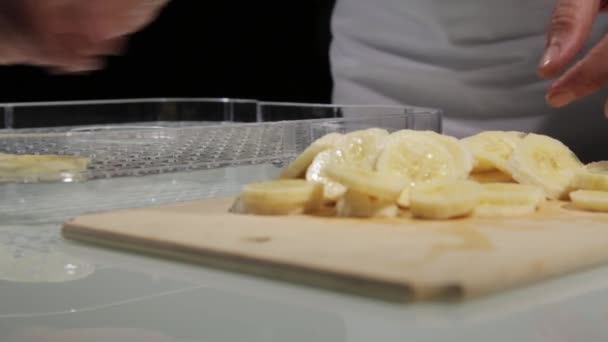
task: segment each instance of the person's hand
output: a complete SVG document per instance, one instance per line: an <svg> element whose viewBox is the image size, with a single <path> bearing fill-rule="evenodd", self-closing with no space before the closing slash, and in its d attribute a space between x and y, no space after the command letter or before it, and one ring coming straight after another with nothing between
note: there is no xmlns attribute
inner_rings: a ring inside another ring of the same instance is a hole
<svg viewBox="0 0 608 342"><path fill-rule="evenodd" d="M539 75L544 78L552 78L564 71L567 67L582 50L591 32L593 23L600 12L607 7L608 1L602 0L559 0L552 16L545 53L539 65ZM552 107L563 107L579 99L592 94L608 84L608 36L605 36L597 45L592 48L586 56L569 68L552 84L547 93L546 100ZM604 111L608 117L608 103L604 107Z"/></svg>
<svg viewBox="0 0 608 342"><path fill-rule="evenodd" d="M24 64L41 66L61 72L79 72L99 69L102 65L104 56L119 54L127 36L141 29L154 19L168 0L0 0L0 64Z"/></svg>

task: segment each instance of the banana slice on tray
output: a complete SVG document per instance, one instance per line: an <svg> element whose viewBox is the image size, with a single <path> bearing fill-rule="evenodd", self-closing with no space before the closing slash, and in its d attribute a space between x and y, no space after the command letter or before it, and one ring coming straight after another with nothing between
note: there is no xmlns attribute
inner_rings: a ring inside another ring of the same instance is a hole
<svg viewBox="0 0 608 342"><path fill-rule="evenodd" d="M552 199L565 199L570 191L574 175L581 169L583 165L573 152L566 145L555 139L547 136L534 134L529 134L519 142L513 152L509 161L512 172L513 178L520 183L538 186L542 188L547 196Z"/></svg>
<svg viewBox="0 0 608 342"><path fill-rule="evenodd" d="M87 168L91 161L89 158L83 157L56 155L20 155L0 154L0 183L5 182L20 182L25 181L29 182L44 181L59 181L67 178L76 179L80 178Z"/></svg>
<svg viewBox="0 0 608 342"><path fill-rule="evenodd" d="M608 212L608 192L603 191L591 190L577 190L569 194L569 195L572 202L575 207L582 210L598 212Z"/></svg>
<svg viewBox="0 0 608 342"><path fill-rule="evenodd" d="M429 219L448 219L466 216L472 213L479 203L482 192L482 188L478 183L467 180L462 180L453 182L418 186L411 190L409 202L409 206L413 216L418 218Z"/></svg>
<svg viewBox="0 0 608 342"><path fill-rule="evenodd" d="M487 217L494 217L517 216L529 214L535 212L540 205L545 201L545 195L542 189L534 186L518 184L498 183L487 183L481 185L482 187L479 204L475 209L476 216Z"/></svg>
<svg viewBox="0 0 608 342"><path fill-rule="evenodd" d="M513 151L518 143L524 135L524 133L513 131L486 131L475 135L462 139L463 143L468 146L472 153L474 158L474 164L472 172L475 173L499 170L507 174L511 174L511 172L508 161Z"/></svg>
<svg viewBox="0 0 608 342"><path fill-rule="evenodd" d="M426 135L418 134L405 134L397 132L392 134L387 140L384 149L380 155L376 164L376 168L379 172L386 173L392 173L411 180L411 185L416 186L420 184L431 184L459 179L465 172L445 146L436 140Z"/></svg>
<svg viewBox="0 0 608 342"><path fill-rule="evenodd" d="M367 129L369 130L358 131L347 134L342 138L338 140L334 147L320 153L316 156L306 172L306 180L312 182L319 183L324 186L324 200L328 202L335 202L346 193L346 187L327 176L326 171L329 164L338 164L347 165L351 167L367 170L372 170L377 159L384 146L384 141L389 134L388 131L379 129Z"/></svg>
<svg viewBox="0 0 608 342"><path fill-rule="evenodd" d="M601 161L588 164L576 172L572 184L573 189L593 190L608 191L608 161Z"/></svg>
<svg viewBox="0 0 608 342"><path fill-rule="evenodd" d="M306 213L313 213L320 209L322 198L322 186L319 184L305 181L305 180L296 179L294 180L281 180L249 184L244 187L239 198L233 206L231 211L239 213L263 215L290 215Z"/></svg>
<svg viewBox="0 0 608 342"><path fill-rule="evenodd" d="M316 140L307 148L294 160L284 168L279 176L279 179L285 179L304 178L306 171L317 155L322 152L335 146L338 141L343 138L343 135L339 133L330 133Z"/></svg>

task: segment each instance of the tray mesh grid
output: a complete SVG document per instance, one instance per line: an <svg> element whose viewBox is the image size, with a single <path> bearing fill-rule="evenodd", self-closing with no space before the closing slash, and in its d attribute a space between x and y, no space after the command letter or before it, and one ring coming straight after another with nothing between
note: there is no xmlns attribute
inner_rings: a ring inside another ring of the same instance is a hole
<svg viewBox="0 0 608 342"><path fill-rule="evenodd" d="M287 160L300 151L313 139L310 123L288 123L257 124L211 125L208 126L152 129L136 128L89 132L45 132L0 134L0 152L12 154L48 154L82 156L91 158L91 162L85 175L84 179L94 179L127 176L137 176L173 172L180 172L246 164L257 164Z"/></svg>
<svg viewBox="0 0 608 342"><path fill-rule="evenodd" d="M270 163L279 165L290 160L300 153L316 139L331 132L345 132L372 127L380 127L391 131L413 127L411 117L406 114L387 116L380 116L372 118L332 119L321 119L245 124L194 125L189 127L121 126L112 126L92 128L78 128L65 132L49 131L23 132L15 131L0 133L0 153L19 154L45 154L78 156L91 158L91 163L83 175L64 175L63 181L86 180L120 177L194 171L221 167ZM35 182L40 180L28 178L21 182Z"/></svg>

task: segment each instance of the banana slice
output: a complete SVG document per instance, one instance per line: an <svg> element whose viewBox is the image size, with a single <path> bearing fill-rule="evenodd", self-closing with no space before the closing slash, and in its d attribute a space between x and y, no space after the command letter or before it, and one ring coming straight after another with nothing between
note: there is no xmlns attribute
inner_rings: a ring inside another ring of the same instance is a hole
<svg viewBox="0 0 608 342"><path fill-rule="evenodd" d="M410 196L410 209L414 217L426 219L447 219L466 216L472 213L480 200L482 189L478 183L466 180L461 180L454 182L448 183L418 186L412 189Z"/></svg>
<svg viewBox="0 0 608 342"><path fill-rule="evenodd" d="M456 160L460 170L461 170L461 175L458 179L466 179L472 170L473 169L474 161L473 155L470 149L463 143L459 140L454 137L440 134L433 132L429 132L434 136L442 142L452 154Z"/></svg>
<svg viewBox="0 0 608 342"><path fill-rule="evenodd" d="M382 140L389 136L390 134L388 130L380 128L374 127L373 128L363 129L365 130L354 131L350 133L347 134L348 136L369 135L373 136L380 140Z"/></svg>
<svg viewBox="0 0 608 342"><path fill-rule="evenodd" d="M377 161L376 168L379 172L396 174L411 180L413 186L420 184L430 184L455 180L461 177L462 171L458 166L453 156L447 148L436 140L424 135L414 134L393 134L387 140L385 147Z"/></svg>
<svg viewBox="0 0 608 342"><path fill-rule="evenodd" d="M383 149L387 138L389 137L389 133L387 130L376 128L371 128L364 130L356 131L346 134L344 139L340 140L336 145L336 149L343 155L340 156L343 160L345 164L349 164L355 166L361 166L365 168L373 168L380 153Z"/></svg>
<svg viewBox="0 0 608 342"><path fill-rule="evenodd" d="M323 185L323 198L325 202L335 202L344 195L347 189L345 186L327 177L325 171L328 165L335 163L340 163L345 162L340 157L338 150L332 149L320 153L316 156L313 162L308 169L306 175L306 181Z"/></svg>
<svg viewBox="0 0 608 342"><path fill-rule="evenodd" d="M411 131L409 133L426 135L436 140L445 146L454 158L457 165L457 169L460 173L457 179L466 179L473 168L474 158L473 160L473 155L468 146L459 140L451 136L437 133L433 131Z"/></svg>
<svg viewBox="0 0 608 342"><path fill-rule="evenodd" d="M531 204L536 207L545 201L545 195L542 189L535 186L512 183L487 183L481 185L483 190L480 199L480 204L497 205L526 205Z"/></svg>
<svg viewBox="0 0 608 342"><path fill-rule="evenodd" d="M593 190L608 191L608 161L601 161L588 164L577 172L576 171L572 184L573 189Z"/></svg>
<svg viewBox="0 0 608 342"><path fill-rule="evenodd" d="M411 189L408 185L408 187L404 188L397 200L397 203L399 207L405 209L409 208L410 204L410 197Z"/></svg>
<svg viewBox="0 0 608 342"><path fill-rule="evenodd" d="M475 215L481 217L498 217L519 216L529 214L535 212L540 205L545 201L545 195L543 190L537 187L528 185L503 183L489 183L481 185L483 189L480 198L480 203L475 209Z"/></svg>
<svg viewBox="0 0 608 342"><path fill-rule="evenodd" d="M608 212L608 192L592 190L577 190L569 194L572 201L573 205L579 209L584 210L598 212Z"/></svg>
<svg viewBox="0 0 608 342"><path fill-rule="evenodd" d="M269 215L290 215L315 212L320 208L322 199L322 186L318 184L297 179L295 180L281 180L249 184L244 187L237 201L232 207L232 211L246 214Z"/></svg>
<svg viewBox="0 0 608 342"><path fill-rule="evenodd" d="M495 170L494 171L490 171L478 173L471 173L468 178L479 183L515 183L515 181L510 174L505 173L501 171Z"/></svg>
<svg viewBox="0 0 608 342"><path fill-rule="evenodd" d="M508 161L517 144L522 138L524 134L520 132L512 131L487 131L462 139L463 143L468 146L472 152L474 159L474 164L472 172L476 173L499 170L507 174L511 173Z"/></svg>
<svg viewBox="0 0 608 342"><path fill-rule="evenodd" d="M55 155L15 155L3 154L0 158L0 183L4 182L41 181L56 181L65 180L66 178L77 179L81 177L83 172L85 172L91 160L88 158L82 157Z"/></svg>
<svg viewBox="0 0 608 342"><path fill-rule="evenodd" d="M390 173L383 173L376 171L358 168L336 163L327 166L326 173L329 178L343 185L350 190L351 190L374 197L394 202L411 181L405 177Z"/></svg>
<svg viewBox="0 0 608 342"><path fill-rule="evenodd" d="M344 217L349 217L368 218L375 217L380 218L397 217L399 210L395 202L371 196L370 195L350 189L345 193L344 197L339 200L336 206L337 212L337 216Z"/></svg>
<svg viewBox="0 0 608 342"><path fill-rule="evenodd" d="M537 206L532 204L512 205L501 205L481 204L474 209L474 215L478 217L490 218L497 217L511 217L528 215L533 213L537 211Z"/></svg>
<svg viewBox="0 0 608 342"><path fill-rule="evenodd" d="M324 200L330 202L334 202L342 196L347 191L345 186L327 177L326 172L327 166L331 164L341 164L356 168L367 170L372 170L378 156L383 148L385 139L388 135L387 130L375 129L356 131L348 134L338 141L334 147L320 153L316 156L306 173L306 180L324 185Z"/></svg>
<svg viewBox="0 0 608 342"><path fill-rule="evenodd" d="M237 197L233 203L232 204L228 211L232 213L245 213L245 209L243 203L243 202L240 197Z"/></svg>
<svg viewBox="0 0 608 342"><path fill-rule="evenodd" d="M287 179L304 178L306 171L315 158L319 153L328 149L336 145L336 143L344 136L339 133L331 133L322 137L315 141L306 149L293 161L285 167L279 176L279 179Z"/></svg>
<svg viewBox="0 0 608 342"><path fill-rule="evenodd" d="M569 148L559 141L547 136L534 134L530 134L523 138L518 144L510 158L510 166L512 170L513 178L520 183L534 185L541 187L549 198L554 199L561 199L566 198L571 188L571 184L575 173L581 169L582 164L576 156Z"/></svg>

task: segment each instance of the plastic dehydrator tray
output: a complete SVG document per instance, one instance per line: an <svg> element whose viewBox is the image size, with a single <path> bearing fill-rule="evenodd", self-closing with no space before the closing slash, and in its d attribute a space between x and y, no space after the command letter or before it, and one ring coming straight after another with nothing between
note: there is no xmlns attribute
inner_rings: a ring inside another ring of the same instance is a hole
<svg viewBox="0 0 608 342"><path fill-rule="evenodd" d="M315 139L332 132L345 132L372 127L384 128L390 131L409 128L440 131L440 115L437 111L404 107L396 110L382 111L392 114L356 115L351 117L247 123L221 122L159 122L67 127L59 127L12 130L0 130L0 153L17 154L44 154L88 157L91 161L85 173L76 176L68 174L63 181L84 180L192 171L238 165L273 163L279 165L289 161L300 153ZM307 106L288 104L264 104L267 111L276 114L278 109L290 113L296 105L300 110ZM369 109L373 107L351 106L350 109ZM35 182L40 180L28 178L22 182Z"/></svg>

